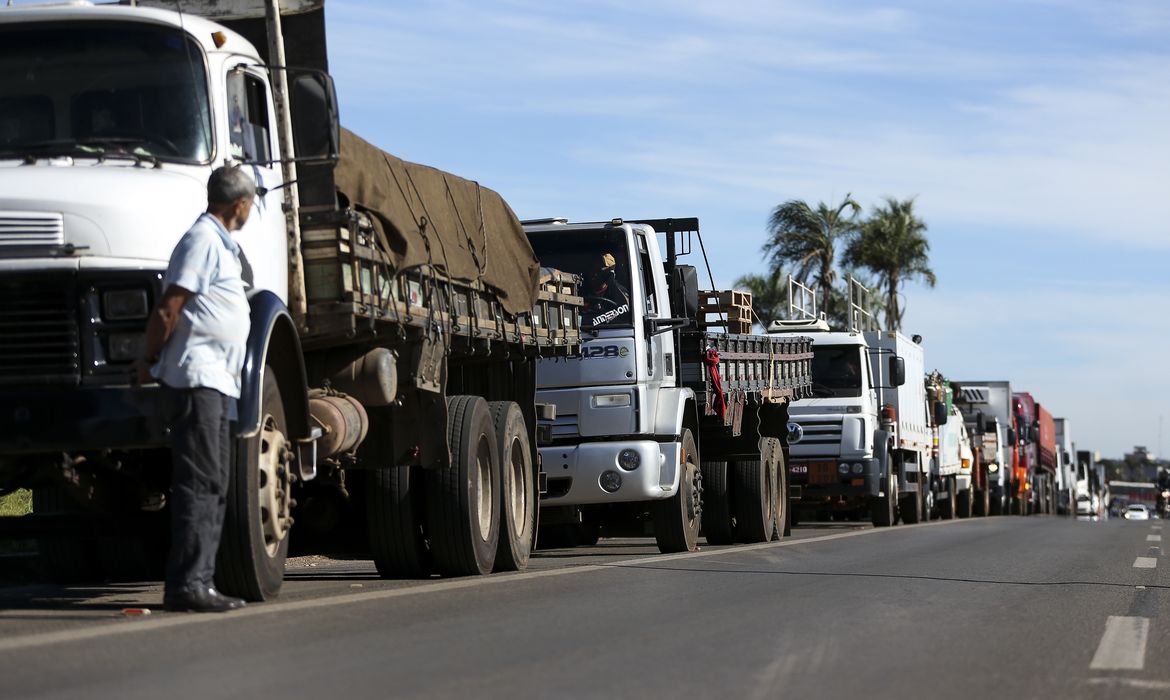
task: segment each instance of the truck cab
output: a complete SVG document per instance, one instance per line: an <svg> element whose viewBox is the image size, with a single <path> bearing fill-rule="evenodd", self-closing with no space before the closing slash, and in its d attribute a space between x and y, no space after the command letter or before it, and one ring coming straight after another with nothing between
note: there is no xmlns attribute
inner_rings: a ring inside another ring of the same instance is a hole
<svg viewBox="0 0 1170 700"><path fill-rule="evenodd" d="M678 491L679 433L686 407L694 402L694 392L679 386L675 335L663 331L662 321L673 316L658 239L650 226L626 223L574 224L558 223L525 226L540 264L577 275L583 280L582 348L580 358L542 360L538 369L539 401L557 406L552 430L554 445L540 449L547 476L546 506L648 501L670 498Z"/></svg>

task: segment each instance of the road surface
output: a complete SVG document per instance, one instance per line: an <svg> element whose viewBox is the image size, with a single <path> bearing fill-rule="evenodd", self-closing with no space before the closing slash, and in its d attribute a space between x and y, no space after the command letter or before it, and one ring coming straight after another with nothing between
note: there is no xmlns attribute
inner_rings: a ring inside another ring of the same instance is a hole
<svg viewBox="0 0 1170 700"><path fill-rule="evenodd" d="M0 588L0 698L468 697L893 698L1167 697L1170 692L1170 612L1161 522L1087 521L1053 517L1001 517L882 529L829 524L799 528L783 542L656 556L649 540L604 540L596 547L540 553L526 573L454 580L380 581L368 561L295 560L280 601L225 615L169 614L124 616L123 608L157 605L161 590L150 584L73 588L30 586Z"/></svg>

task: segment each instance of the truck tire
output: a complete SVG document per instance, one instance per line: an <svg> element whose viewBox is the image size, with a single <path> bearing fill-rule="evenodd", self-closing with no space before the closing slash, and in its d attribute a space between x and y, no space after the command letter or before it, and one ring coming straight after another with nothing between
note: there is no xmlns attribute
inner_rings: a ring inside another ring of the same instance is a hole
<svg viewBox="0 0 1170 700"><path fill-rule="evenodd" d="M947 497L938 500L938 507L940 519L945 520L955 519L957 512L956 478L952 477L945 477L944 481L947 491Z"/></svg>
<svg viewBox="0 0 1170 700"><path fill-rule="evenodd" d="M761 442L761 459L735 462L736 481L735 485L737 525L736 532L736 540L745 543L769 542L775 525L775 501L777 496L774 472L774 461L769 461L766 444Z"/></svg>
<svg viewBox="0 0 1170 700"><path fill-rule="evenodd" d="M104 577L99 555L99 545L96 539L74 536L38 538L36 542L42 571L50 582L64 584L99 581ZM75 514L83 510L62 486L43 487L32 490L32 512L37 515L66 515Z"/></svg>
<svg viewBox="0 0 1170 700"><path fill-rule="evenodd" d="M702 516L702 476L699 465L696 445L691 430L684 430L681 443L679 486L676 494L668 499L654 501L652 507L653 526L656 542L661 553L696 551Z"/></svg>
<svg viewBox="0 0 1170 700"><path fill-rule="evenodd" d="M989 515L990 502L988 489L982 490L975 490L972 506L973 517L984 517Z"/></svg>
<svg viewBox="0 0 1170 700"><path fill-rule="evenodd" d="M534 537L536 502L532 455L526 422L518 405L514 402L499 401L489 403L489 410L496 433L496 440L499 451L500 477L500 512L501 522L494 571L520 571L527 567Z"/></svg>
<svg viewBox="0 0 1170 700"><path fill-rule="evenodd" d="M887 477L884 489L885 495L870 498L870 513L871 521L874 527L888 527L894 525L897 519L897 508L898 500L896 479L891 472Z"/></svg>
<svg viewBox="0 0 1170 700"><path fill-rule="evenodd" d="M998 487L990 490L993 492L990 494L988 513L991 516L1002 516L1004 513L1004 497L1002 489Z"/></svg>
<svg viewBox="0 0 1170 700"><path fill-rule="evenodd" d="M430 575L432 566L422 525L422 514L425 502L424 477L422 467L415 465L380 467L366 472L366 518L370 552L381 578L422 578Z"/></svg>
<svg viewBox="0 0 1170 700"><path fill-rule="evenodd" d="M899 514L903 524L916 524L923 520L923 500L919 492L911 492L907 493L899 494L898 501Z"/></svg>
<svg viewBox="0 0 1170 700"><path fill-rule="evenodd" d="M700 466L703 487L702 496L702 533L708 544L715 545L733 544L735 521L733 517L728 463L724 460L719 462L703 462Z"/></svg>
<svg viewBox="0 0 1170 700"><path fill-rule="evenodd" d="M499 465L499 451L496 442L496 433L486 401L478 396L459 395L447 398L448 418L448 444L451 456L451 466L427 471L427 489L428 498L427 521L433 559L438 572L446 576L480 575L490 573L495 563L500 528Z"/></svg>
<svg viewBox="0 0 1170 700"><path fill-rule="evenodd" d="M779 440L775 438L768 438L766 454L771 465L770 470L774 490L773 523L772 540L778 540L790 533L787 529L789 505L788 503L787 472L782 446Z"/></svg>
<svg viewBox="0 0 1170 700"><path fill-rule="evenodd" d="M958 518L966 519L972 517L973 503L973 495L971 487L956 494L956 514Z"/></svg>
<svg viewBox="0 0 1170 700"><path fill-rule="evenodd" d="M291 526L293 445L286 436L287 426L280 388L273 370L266 366L263 375L261 417L261 430L255 437L235 440L230 468L225 520L216 565L215 583L222 592L251 601L268 600L278 595L283 579Z"/></svg>

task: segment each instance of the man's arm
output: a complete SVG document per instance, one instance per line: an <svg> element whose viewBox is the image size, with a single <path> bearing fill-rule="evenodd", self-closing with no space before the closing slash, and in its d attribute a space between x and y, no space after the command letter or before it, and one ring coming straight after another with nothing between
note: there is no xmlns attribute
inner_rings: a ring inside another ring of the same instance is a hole
<svg viewBox="0 0 1170 700"><path fill-rule="evenodd" d="M196 295L192 292L176 285L170 285L165 291L149 318L145 334L143 353L131 366L131 384L137 386L151 379L149 369L157 360L164 346L173 333L185 304Z"/></svg>

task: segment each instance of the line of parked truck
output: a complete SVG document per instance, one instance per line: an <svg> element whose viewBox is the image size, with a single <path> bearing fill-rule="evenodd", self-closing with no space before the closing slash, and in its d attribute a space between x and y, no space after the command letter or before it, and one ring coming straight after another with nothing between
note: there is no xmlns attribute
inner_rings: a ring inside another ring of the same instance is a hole
<svg viewBox="0 0 1170 700"><path fill-rule="evenodd" d="M1052 512L1073 502L1051 414L1005 382L957 382L927 371L919 340L877 328L859 312L850 330L830 331L812 309L760 333L751 332L750 299L740 292L703 291L689 255L705 258L697 218L520 221L497 193L448 173L398 160L340 128L326 57L322 0L146 0L99 5L81 2L0 9L0 209L0 493L32 487L34 514L0 521L0 535L36 539L47 570L58 580L150 576L166 552L169 455L158 386L131 387L126 380L172 247L203 207L209 171L230 161L250 170L259 185L257 207L238 239L253 271L252 318L217 579L223 591L258 601L278 595L290 547L367 552L383 576L471 575L524 568L535 545L588 543L602 536L652 535L663 552L694 550L703 535L709 543L760 542L783 536L799 518L865 517L882 526L937 517Z"/></svg>

